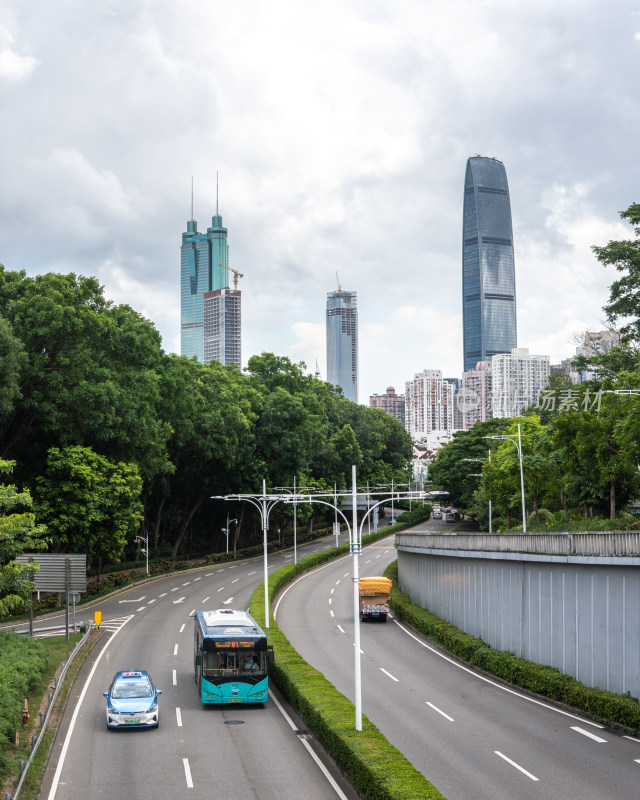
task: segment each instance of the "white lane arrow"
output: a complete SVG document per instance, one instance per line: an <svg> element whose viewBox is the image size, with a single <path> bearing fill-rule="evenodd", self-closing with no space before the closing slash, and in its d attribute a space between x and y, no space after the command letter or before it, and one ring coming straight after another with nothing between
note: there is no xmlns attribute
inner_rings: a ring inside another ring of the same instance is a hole
<svg viewBox="0 0 640 800"><path fill-rule="evenodd" d="M183 597L178 598L178 599L173 601L173 604L177 604L183 602L185 599L184 595Z"/></svg>
<svg viewBox="0 0 640 800"><path fill-rule="evenodd" d="M234 597L231 597L227 599L223 601L222 601L224 605L226 605L230 603L234 600Z"/></svg>
<svg viewBox="0 0 640 800"><path fill-rule="evenodd" d="M120 600L118 601L120 604L125 603L137 603L142 602L145 598L147 596L143 596L137 599Z"/></svg>

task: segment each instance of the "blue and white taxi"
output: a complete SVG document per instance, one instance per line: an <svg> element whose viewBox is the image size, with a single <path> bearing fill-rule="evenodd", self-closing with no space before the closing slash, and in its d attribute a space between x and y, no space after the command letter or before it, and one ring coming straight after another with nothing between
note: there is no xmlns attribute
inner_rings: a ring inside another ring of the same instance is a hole
<svg viewBox="0 0 640 800"><path fill-rule="evenodd" d="M147 670L124 670L116 673L108 691L103 693L107 701L106 713L107 727L112 728L124 728L157 727L159 723L158 710L158 696L163 692L156 688Z"/></svg>

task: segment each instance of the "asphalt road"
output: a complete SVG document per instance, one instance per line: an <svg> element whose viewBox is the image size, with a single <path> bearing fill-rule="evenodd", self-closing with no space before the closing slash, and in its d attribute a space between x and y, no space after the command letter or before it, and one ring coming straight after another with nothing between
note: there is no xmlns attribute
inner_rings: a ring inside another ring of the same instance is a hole
<svg viewBox="0 0 640 800"><path fill-rule="evenodd" d="M458 662L392 618L386 623L363 623L361 627L362 710L382 731L449 800L528 800L637 800L640 796L640 741L604 728L580 716L525 695ZM276 608L277 622L296 650L347 696L354 700L354 607L351 557L344 557L301 577L281 594ZM359 576L380 575L396 556L391 537L365 549L360 558ZM431 520L416 528L435 532L467 530L468 524L447 524Z"/></svg>
<svg viewBox="0 0 640 800"><path fill-rule="evenodd" d="M355 796L314 740L303 730L294 713L273 692L266 706L202 706L196 689L193 667L193 612L221 607L247 608L252 590L263 577L262 559L226 566L213 566L157 579L77 610L78 619L92 617L95 610L102 611L102 636L77 677L62 719L40 796L49 800L102 800L107 797L152 800L182 797L186 792L190 798L233 797L279 800L307 797L329 800ZM104 692L118 668L147 668L163 693L159 700L160 725L158 729L111 731L106 728ZM270 572L291 560L290 553L270 557ZM331 546L328 541L299 547L299 554Z"/></svg>

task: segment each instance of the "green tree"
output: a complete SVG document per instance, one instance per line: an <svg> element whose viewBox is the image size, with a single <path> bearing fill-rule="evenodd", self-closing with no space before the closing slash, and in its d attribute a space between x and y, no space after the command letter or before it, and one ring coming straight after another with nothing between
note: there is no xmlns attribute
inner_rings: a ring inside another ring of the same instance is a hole
<svg viewBox="0 0 640 800"><path fill-rule="evenodd" d="M621 320L625 322L620 329L622 334L636 340L640 339L640 204L634 202L624 211L620 213L621 218L634 226L635 240L610 241L606 246L593 246L593 251L600 262L606 266L614 266L623 276L611 284L609 301L604 307L608 319L614 324Z"/></svg>
<svg viewBox="0 0 640 800"><path fill-rule="evenodd" d="M0 483L0 615L27 609L33 587L31 580L31 571L13 560L27 551L47 549L46 526L36 524L34 515L31 510L33 505L31 494L27 490L19 491L14 484ZM0 460L0 475L10 476L16 463Z"/></svg>
<svg viewBox="0 0 640 800"><path fill-rule="evenodd" d="M54 549L58 552L87 553L89 563L94 564L99 557L114 563L121 558L126 544L139 528L143 515L140 499L142 483L137 466L132 463L114 463L89 448L73 446L61 449L52 447L48 452L46 473L37 480L37 507L39 516L44 520L52 537Z"/></svg>
<svg viewBox="0 0 640 800"><path fill-rule="evenodd" d="M0 422L7 419L13 410L15 401L20 397L20 386L21 370L26 360L26 356L23 345L13 333L11 324L7 320L0 317Z"/></svg>

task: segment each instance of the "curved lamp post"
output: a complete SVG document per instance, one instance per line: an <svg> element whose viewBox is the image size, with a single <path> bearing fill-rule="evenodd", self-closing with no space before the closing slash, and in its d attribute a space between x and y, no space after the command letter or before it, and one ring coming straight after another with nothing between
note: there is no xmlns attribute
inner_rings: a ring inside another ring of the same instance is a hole
<svg viewBox="0 0 640 800"><path fill-rule="evenodd" d="M526 517L525 498L523 474L523 462L521 440L521 435L520 424L518 424L518 428L517 441L515 435L500 435L486 436L482 438L489 439L506 440L512 442L517 447L519 460L521 487L522 511L523 529L523 533L527 533L526 524Z"/></svg>

